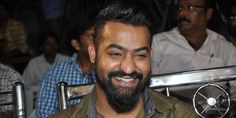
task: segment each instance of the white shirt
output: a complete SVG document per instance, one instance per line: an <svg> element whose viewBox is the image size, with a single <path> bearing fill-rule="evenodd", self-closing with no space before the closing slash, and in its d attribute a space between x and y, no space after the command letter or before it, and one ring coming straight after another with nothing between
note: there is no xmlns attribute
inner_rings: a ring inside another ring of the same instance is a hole
<svg viewBox="0 0 236 118"><path fill-rule="evenodd" d="M41 55L37 57L36 57L32 59L31 59L23 73L23 77L25 84L26 87L34 85L39 85L43 75L47 70L48 69L50 65L46 60L44 56L45 55ZM55 58L54 64L55 63L56 63L63 60L67 59L70 57L61 54L57 54Z"/></svg>
<svg viewBox="0 0 236 118"><path fill-rule="evenodd" d="M219 67L231 65L235 65L236 63L236 49L231 43L227 41L220 35L208 29L207 32L208 36L207 36L206 40L200 49L196 51L191 47L187 41L179 32L177 28L174 28L173 30L155 35L154 35L153 39L152 48L152 74L156 74L176 72L183 71L200 69L216 67Z"/></svg>
<svg viewBox="0 0 236 118"><path fill-rule="evenodd" d="M207 29L207 36L206 40L200 49L196 51L190 46L186 39L182 36L178 30L178 28L175 28L170 31L161 33L154 35L153 39L152 48L152 74L158 74L176 72L201 69L208 68L219 67L231 65L236 65L236 49L231 43L227 41L220 35L216 33L209 29Z"/></svg>

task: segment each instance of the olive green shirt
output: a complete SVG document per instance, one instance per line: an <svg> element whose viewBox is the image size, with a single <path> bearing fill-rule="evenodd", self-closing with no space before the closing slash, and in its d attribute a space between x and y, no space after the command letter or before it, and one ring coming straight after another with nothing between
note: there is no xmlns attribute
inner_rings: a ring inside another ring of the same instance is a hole
<svg viewBox="0 0 236 118"><path fill-rule="evenodd" d="M141 118L139 117L146 118L198 118L198 117L193 108L193 107L181 101L180 101L173 97L168 97L162 94L150 89L146 89L143 94L144 100L144 105L143 109L140 110L140 112L136 118ZM103 116L102 115L97 113L95 105L96 99L95 91L94 89L91 93L83 98L80 103L74 106L50 116L50 118L103 118Z"/></svg>

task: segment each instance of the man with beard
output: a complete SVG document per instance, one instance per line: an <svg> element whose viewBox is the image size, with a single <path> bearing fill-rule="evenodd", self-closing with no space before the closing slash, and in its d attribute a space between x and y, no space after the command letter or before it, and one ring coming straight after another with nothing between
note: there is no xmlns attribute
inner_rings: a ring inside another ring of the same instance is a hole
<svg viewBox="0 0 236 118"><path fill-rule="evenodd" d="M212 0L178 0L177 5L177 14L178 26L169 31L154 35L153 39L152 48L152 74L159 74L176 72L209 68L219 67L232 65L236 65L236 48L232 44L225 40L222 36L207 28L207 24L210 19L212 15L213 11L212 5L213 5ZM181 91L175 94L186 97L191 103L193 95L194 94L193 89L188 89L188 91L185 87L179 90L184 90L186 92ZM177 90L177 88L173 88L169 90Z"/></svg>
<svg viewBox="0 0 236 118"><path fill-rule="evenodd" d="M174 98L165 96L147 88L149 84L151 69L151 44L152 30L147 8L141 3L137 1L130 1L118 0L110 3L99 12L95 23L94 44L90 44L88 48L91 62L94 62L94 67L96 79L96 84L94 90L77 105L66 110L55 114L51 117L58 118L132 118L195 118L197 117L192 107Z"/></svg>

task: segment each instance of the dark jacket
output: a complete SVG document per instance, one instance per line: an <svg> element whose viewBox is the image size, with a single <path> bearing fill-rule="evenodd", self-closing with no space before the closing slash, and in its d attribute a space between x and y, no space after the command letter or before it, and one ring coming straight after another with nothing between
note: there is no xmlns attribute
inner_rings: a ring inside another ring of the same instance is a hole
<svg viewBox="0 0 236 118"><path fill-rule="evenodd" d="M198 117L193 108L193 107L181 101L180 101L173 97L168 97L162 94L150 89L146 89L144 93L144 105L145 117L148 118L198 118ZM95 96L95 90L93 90L93 92L85 97L86 98L82 99L80 103L74 106L63 111L57 113L51 116L50 118L95 118L97 117L96 113L97 115L95 104L96 99Z"/></svg>

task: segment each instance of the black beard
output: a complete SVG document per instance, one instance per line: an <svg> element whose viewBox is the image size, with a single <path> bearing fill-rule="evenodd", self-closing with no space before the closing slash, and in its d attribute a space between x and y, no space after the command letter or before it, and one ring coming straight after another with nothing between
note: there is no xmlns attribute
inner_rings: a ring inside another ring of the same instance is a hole
<svg viewBox="0 0 236 118"><path fill-rule="evenodd" d="M106 95L108 102L114 110L118 113L122 113L130 111L137 105L140 95L142 94L146 87L147 86L149 85L150 81L150 72L149 75L146 77L148 78L143 78L143 76L142 74L137 72L133 72L133 73L128 75L124 73L126 72L120 71L114 71L109 73L107 78L100 78L103 76L99 76L99 73L97 69L96 68L96 72L95 72L97 80L96 78L96 80L101 89L103 89ZM111 78L114 77L122 77L124 76L128 76L136 78L134 79L139 79L140 82L139 83L136 87L137 88L124 88L117 86L115 86L112 82Z"/></svg>

